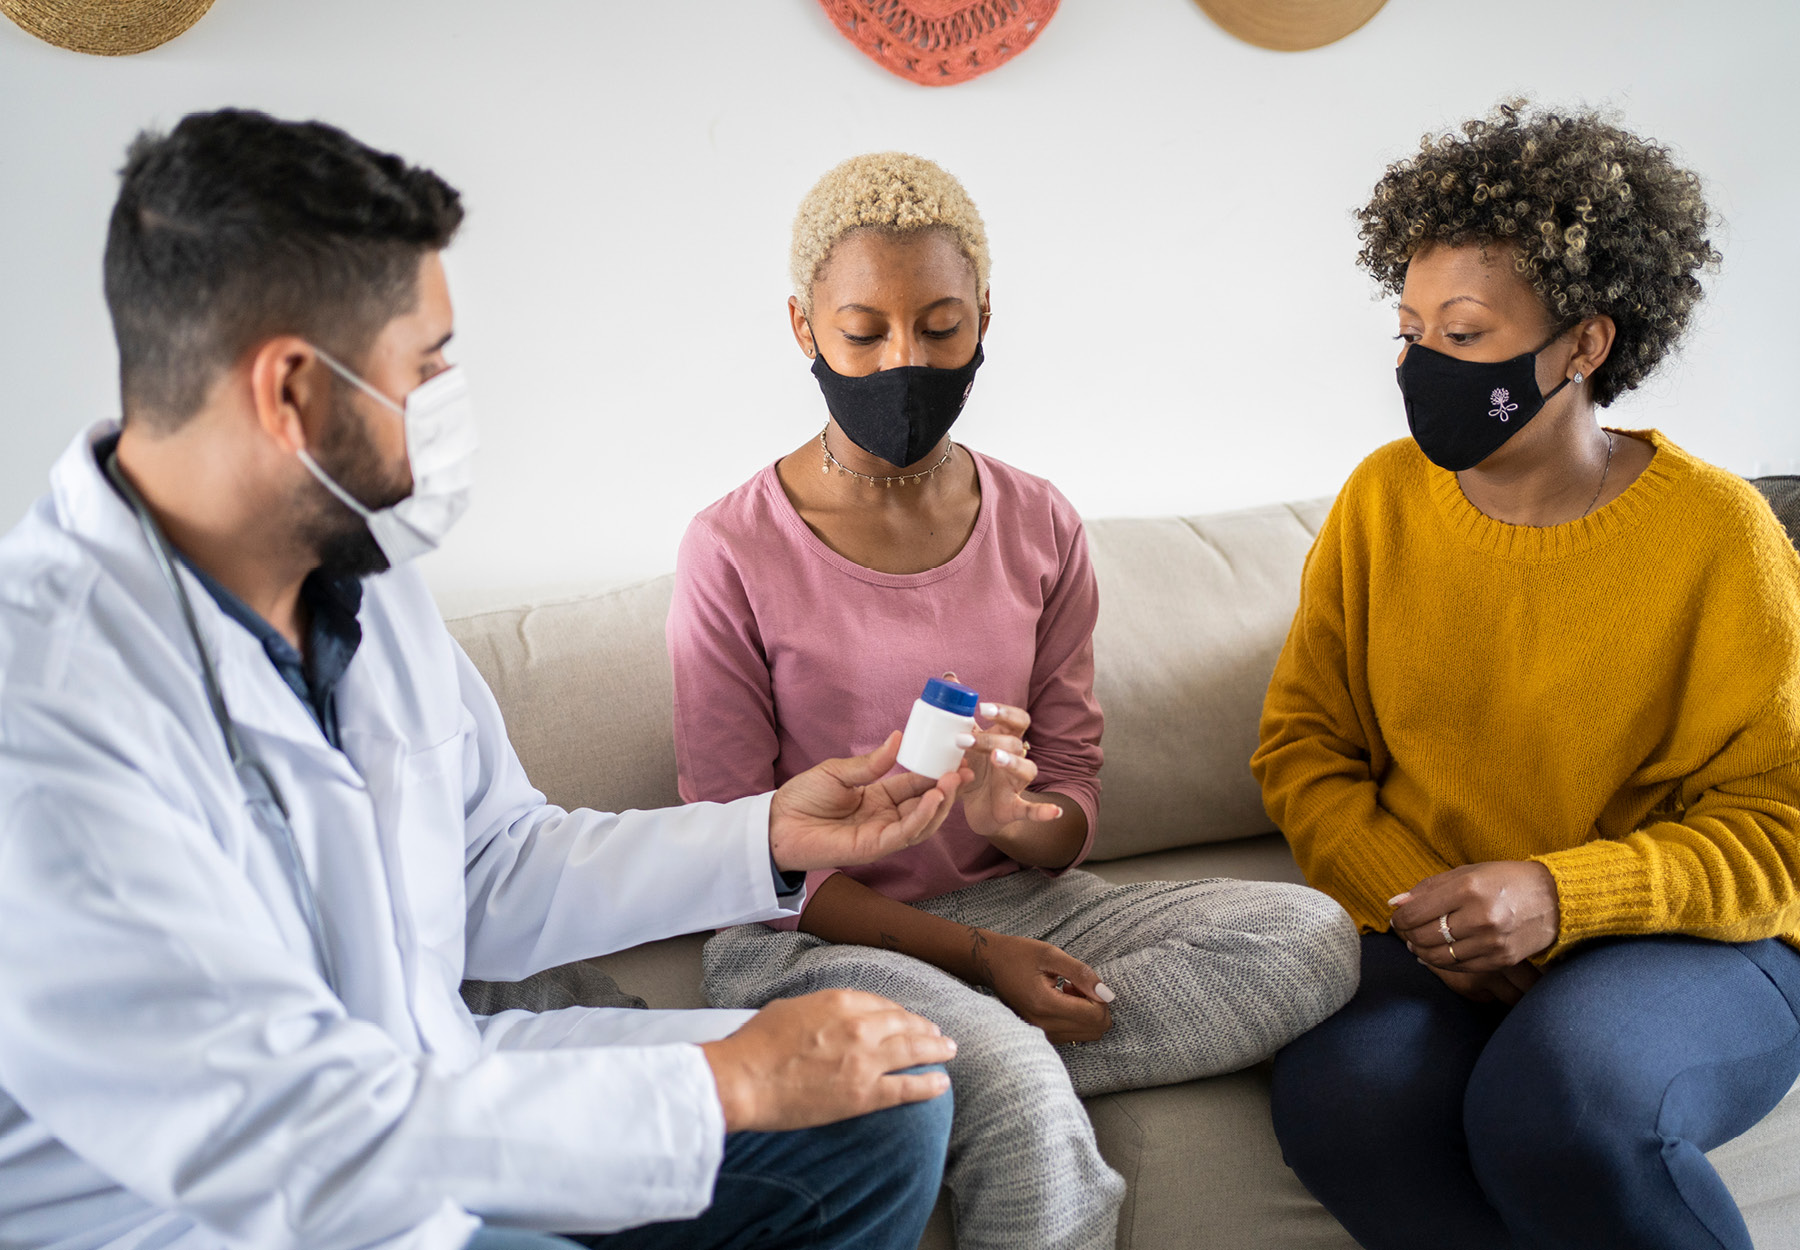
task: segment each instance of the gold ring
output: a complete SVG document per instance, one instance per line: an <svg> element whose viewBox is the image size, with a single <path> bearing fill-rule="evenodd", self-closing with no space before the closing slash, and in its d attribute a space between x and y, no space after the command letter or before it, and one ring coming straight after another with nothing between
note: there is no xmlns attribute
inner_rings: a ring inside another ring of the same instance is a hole
<svg viewBox="0 0 1800 1250"><path fill-rule="evenodd" d="M1454 951L1454 946L1450 943L1446 943L1450 956L1453 962L1460 962Z"/></svg>
<svg viewBox="0 0 1800 1250"><path fill-rule="evenodd" d="M1022 741L1021 746L1021 755L1026 756L1030 755L1031 745L1029 742Z"/></svg>

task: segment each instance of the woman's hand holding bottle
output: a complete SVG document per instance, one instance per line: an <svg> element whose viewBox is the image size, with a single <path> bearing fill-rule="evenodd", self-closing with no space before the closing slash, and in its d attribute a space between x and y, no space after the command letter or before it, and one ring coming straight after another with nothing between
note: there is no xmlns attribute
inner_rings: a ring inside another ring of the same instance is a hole
<svg viewBox="0 0 1800 1250"><path fill-rule="evenodd" d="M1032 718L1024 710L1004 704L983 703L979 710L989 727L957 738L957 744L965 748L964 767L972 772L975 779L962 787L960 796L966 821L973 832L988 839L1020 822L1051 822L1062 816L1064 809L1053 803L1040 801L1026 793L1037 774L1037 766L1031 762L1023 738Z"/></svg>

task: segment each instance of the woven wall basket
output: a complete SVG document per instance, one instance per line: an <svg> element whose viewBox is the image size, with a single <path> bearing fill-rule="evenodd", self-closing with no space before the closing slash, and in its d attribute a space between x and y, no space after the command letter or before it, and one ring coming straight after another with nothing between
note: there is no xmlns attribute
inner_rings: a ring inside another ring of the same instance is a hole
<svg viewBox="0 0 1800 1250"><path fill-rule="evenodd" d="M143 52L167 42L191 28L209 9L215 0L0 0L0 11L27 32L47 42L74 51L98 55L121 56Z"/></svg>
<svg viewBox="0 0 1800 1250"><path fill-rule="evenodd" d="M1229 34L1254 45L1277 51L1301 51L1323 46L1345 37L1369 21L1387 0L1197 0L1201 8Z"/></svg>
<svg viewBox="0 0 1800 1250"><path fill-rule="evenodd" d="M847 39L884 68L907 80L929 86L952 86L984 74L1018 55L1033 42L1058 7L1059 0L820 0L821 5Z"/></svg>

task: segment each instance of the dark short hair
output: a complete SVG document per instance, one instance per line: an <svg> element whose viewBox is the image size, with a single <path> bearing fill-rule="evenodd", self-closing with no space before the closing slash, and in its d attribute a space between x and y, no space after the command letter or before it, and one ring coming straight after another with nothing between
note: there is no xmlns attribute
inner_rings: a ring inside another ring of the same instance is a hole
<svg viewBox="0 0 1800 1250"><path fill-rule="evenodd" d="M1453 132L1424 135L1416 155L1391 164L1360 211L1361 263L1389 292L1400 293L1410 259L1428 245L1495 245L1511 250L1517 271L1534 287L1553 323L1564 328L1601 313L1614 319L1618 333L1609 359L1592 375L1593 398L1601 408L1642 383L1680 340L1703 293L1699 274L1717 268L1721 257L1709 238L1711 219L1698 175L1676 162L1667 147L1634 134L1591 111L1533 111L1524 100L1511 100Z"/></svg>
<svg viewBox="0 0 1800 1250"><path fill-rule="evenodd" d="M255 345L281 333L301 335L350 362L360 362L384 325L416 304L420 257L448 246L463 218L459 193L435 174L365 145L323 122L287 122L253 111L229 109L186 116L167 136L146 131L130 147L109 227L105 258L105 292L120 356L122 398L127 413L173 428L199 409L216 377Z"/></svg>

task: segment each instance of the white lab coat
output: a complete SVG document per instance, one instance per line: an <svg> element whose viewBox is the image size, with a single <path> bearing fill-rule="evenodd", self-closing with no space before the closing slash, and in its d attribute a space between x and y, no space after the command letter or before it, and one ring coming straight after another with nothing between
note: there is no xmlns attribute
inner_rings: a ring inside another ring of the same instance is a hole
<svg viewBox="0 0 1800 1250"><path fill-rule="evenodd" d="M133 516L99 471L91 450L104 425L79 437L54 468L51 491L0 544L0 1247L338 1248L379 1246L456 1250L482 1219L540 1229L603 1231L697 1214L708 1205L725 1135L716 1089L696 1041L725 1035L748 1013L565 1012L472 1019L457 993L464 976L500 981L663 936L781 915L768 857L768 797L621 816L553 808L526 780L488 688L446 631L418 573L407 568L366 581L362 643L338 690L342 752L333 750L254 640L182 570L234 719L284 791L338 967L341 998L329 992L276 847L252 822L206 699L193 646Z"/></svg>

